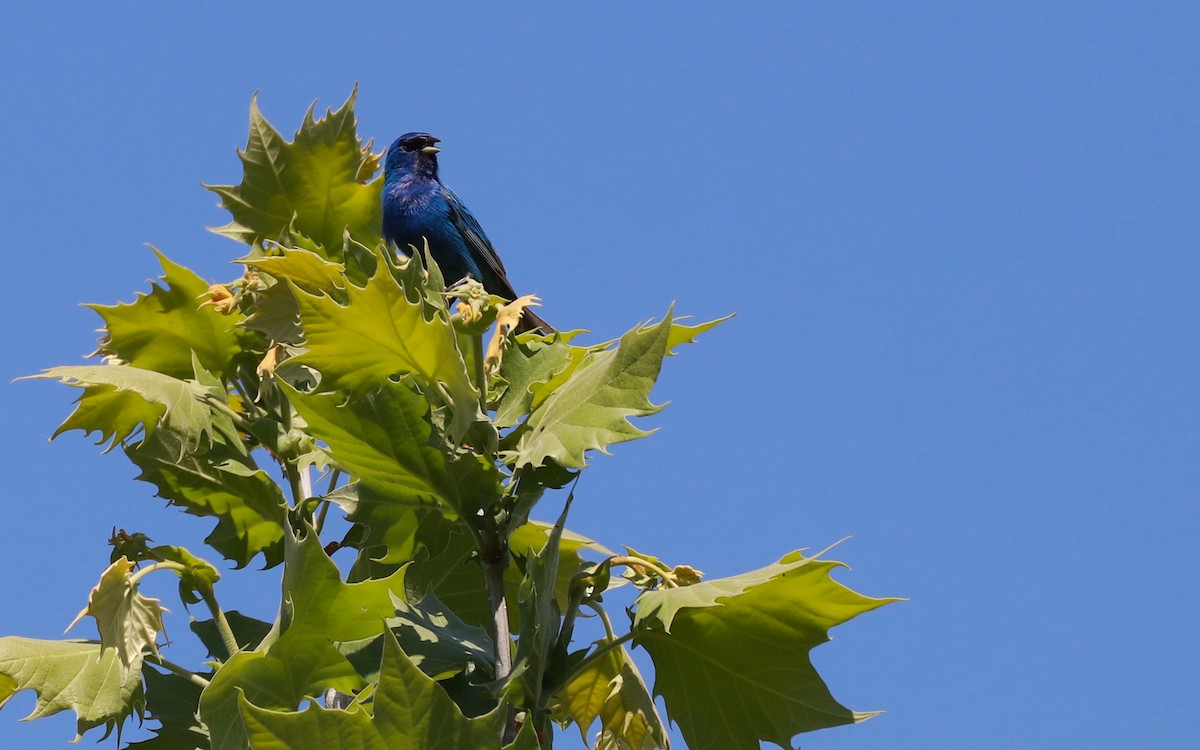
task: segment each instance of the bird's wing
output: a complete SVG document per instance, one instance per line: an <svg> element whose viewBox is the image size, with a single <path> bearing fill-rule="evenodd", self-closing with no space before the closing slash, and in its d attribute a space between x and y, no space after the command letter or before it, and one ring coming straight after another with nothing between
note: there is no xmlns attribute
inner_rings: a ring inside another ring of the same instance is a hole
<svg viewBox="0 0 1200 750"><path fill-rule="evenodd" d="M515 299L516 295L508 279L503 264L480 224L461 201L450 189L442 186L443 196L449 210L449 219L465 240L474 257L486 264L487 268L481 269L484 273L491 272L497 282L504 287L509 299ZM487 279L479 279L481 283Z"/></svg>

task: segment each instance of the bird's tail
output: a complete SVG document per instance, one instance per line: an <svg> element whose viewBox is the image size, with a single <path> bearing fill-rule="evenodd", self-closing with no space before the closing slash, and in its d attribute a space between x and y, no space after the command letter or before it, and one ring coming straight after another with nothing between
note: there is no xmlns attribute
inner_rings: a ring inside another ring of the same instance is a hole
<svg viewBox="0 0 1200 750"><path fill-rule="evenodd" d="M516 333L523 333L529 331L536 331L546 335L557 333L556 329L527 307L522 312L522 316L516 328Z"/></svg>

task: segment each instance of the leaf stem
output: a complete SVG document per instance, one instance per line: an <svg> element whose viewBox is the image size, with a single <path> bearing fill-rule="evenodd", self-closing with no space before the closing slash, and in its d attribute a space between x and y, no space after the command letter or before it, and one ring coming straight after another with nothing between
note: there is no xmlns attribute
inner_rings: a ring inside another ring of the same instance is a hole
<svg viewBox="0 0 1200 750"><path fill-rule="evenodd" d="M615 632L610 619L605 610L597 603L593 601L584 603L599 616L605 629L608 640L614 640L616 637Z"/></svg>
<svg viewBox="0 0 1200 750"><path fill-rule="evenodd" d="M234 637L231 627L216 599L212 589L205 587L197 590L212 614L223 643L230 657L239 652L241 648Z"/></svg>
<svg viewBox="0 0 1200 750"><path fill-rule="evenodd" d="M480 392L479 400L481 413L487 415L487 400L488 390L484 367L484 353L482 333L475 335L471 335L473 367L476 386Z"/></svg>
<svg viewBox="0 0 1200 750"><path fill-rule="evenodd" d="M169 561L160 561L151 564L137 571L130 576L130 584L135 585L144 577L150 573L160 569L172 570L178 573L185 573L189 570L188 566L177 562Z"/></svg>
<svg viewBox="0 0 1200 750"><path fill-rule="evenodd" d="M145 659L177 675L186 679L203 688L209 686L209 680L181 666L175 664L161 657L151 653L146 653Z"/></svg>

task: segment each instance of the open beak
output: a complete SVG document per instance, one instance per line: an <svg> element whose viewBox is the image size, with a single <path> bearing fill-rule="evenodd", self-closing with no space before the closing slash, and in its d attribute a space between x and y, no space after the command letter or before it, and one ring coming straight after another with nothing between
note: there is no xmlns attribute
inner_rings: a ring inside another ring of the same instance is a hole
<svg viewBox="0 0 1200 750"><path fill-rule="evenodd" d="M421 149L421 153L428 155L434 155L440 152L442 150L431 143L431 145L426 146ZM440 139L432 138L432 142L435 143L440 142Z"/></svg>

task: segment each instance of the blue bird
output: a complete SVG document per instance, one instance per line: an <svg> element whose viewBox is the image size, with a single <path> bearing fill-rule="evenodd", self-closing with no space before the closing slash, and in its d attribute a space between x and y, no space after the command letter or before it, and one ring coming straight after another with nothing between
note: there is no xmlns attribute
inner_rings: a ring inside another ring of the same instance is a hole
<svg viewBox="0 0 1200 750"><path fill-rule="evenodd" d="M388 149L382 198L383 237L407 253L410 245L423 251L426 243L449 286L469 278L479 281L487 292L511 301L517 298L500 258L478 222L456 195L439 180L437 157L440 139L423 132L412 132L399 137ZM555 330L530 310L525 309L518 331L539 329L545 334Z"/></svg>

